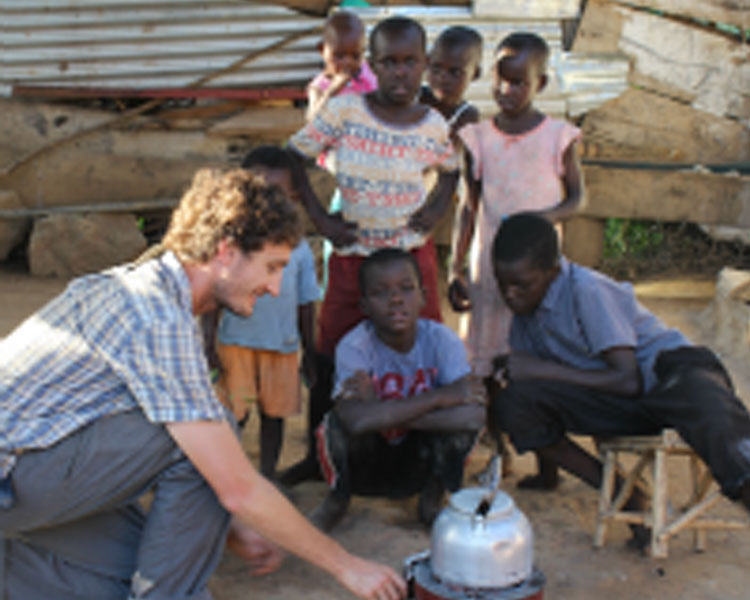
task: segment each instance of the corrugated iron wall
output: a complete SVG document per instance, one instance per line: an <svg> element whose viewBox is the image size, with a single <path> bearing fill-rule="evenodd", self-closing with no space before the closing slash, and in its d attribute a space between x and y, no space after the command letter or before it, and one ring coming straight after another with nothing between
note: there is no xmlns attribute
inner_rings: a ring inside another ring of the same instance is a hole
<svg viewBox="0 0 750 600"><path fill-rule="evenodd" d="M611 55L584 55L563 51L561 21L555 17L532 19L512 19L505 16L474 15L470 7L391 6L393 7L354 8L369 28L381 19L394 15L402 15L411 17L421 22L426 29L429 45L443 29L452 25L466 25L474 28L482 35L484 42L481 78L471 84L467 92L467 98L485 115L494 113L497 109L491 94L495 48L502 38L515 31L528 31L536 33L545 39L551 48L549 85L538 97L536 104L543 112L555 115L578 115L617 96L625 89L628 64L626 57Z"/></svg>
<svg viewBox="0 0 750 600"><path fill-rule="evenodd" d="M141 89L184 88L209 74L223 69L252 52L261 50L287 37L321 25L323 21L282 7L245 1L145 0L4 0L1 30L3 55L0 94L10 95L14 85L56 87ZM259 57L234 71L212 80L210 86L248 86L275 87L289 85L303 86L320 68L320 57L316 47L320 35L316 32L302 37L281 49Z"/></svg>
<svg viewBox="0 0 750 600"><path fill-rule="evenodd" d="M284 7L239 0L196 1L192 0L4 0L2 37L3 55L0 94L11 95L15 85L27 88L63 88L79 90L174 90L188 87L199 80L223 70L253 52L258 52L291 36L300 37L280 49L263 54L236 69L211 79L207 87L275 88L289 86L303 87L321 67L317 45L319 33L304 33L322 24L322 19L308 17ZM469 7L392 6L356 9L368 26L389 15L404 14L419 20L426 28L430 43L447 25L464 24L478 29L485 41L482 78L471 85L467 96L486 115L495 111L490 90L494 49L501 37L518 30L534 31L546 39L552 49L550 83L538 100L539 109L554 115L577 115L623 92L628 65L623 57L580 56L562 51L560 21L555 18L514 20L505 17L475 16Z"/></svg>

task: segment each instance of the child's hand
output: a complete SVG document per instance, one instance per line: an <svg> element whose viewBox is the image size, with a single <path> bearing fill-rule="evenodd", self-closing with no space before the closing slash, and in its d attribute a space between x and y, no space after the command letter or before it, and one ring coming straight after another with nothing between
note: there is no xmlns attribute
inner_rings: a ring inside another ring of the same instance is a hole
<svg viewBox="0 0 750 600"><path fill-rule="evenodd" d="M356 223L344 220L340 213L329 215L317 225L321 234L332 242L335 247L344 247L352 244L357 241L357 227Z"/></svg>
<svg viewBox="0 0 750 600"><path fill-rule="evenodd" d="M329 94L332 96L336 94L345 87L347 83L351 80L353 74L345 72L341 72L335 74L331 79L331 83L329 89Z"/></svg>
<svg viewBox="0 0 750 600"><path fill-rule="evenodd" d="M341 397L346 400L357 400L365 402L377 402L377 396L373 380L369 374L362 370L358 370L350 377L345 380L342 384L342 388Z"/></svg>
<svg viewBox="0 0 750 600"><path fill-rule="evenodd" d="M486 405L488 401L486 388L482 379L482 378L473 375L468 378L468 391L464 400L464 404L477 404Z"/></svg>
<svg viewBox="0 0 750 600"><path fill-rule="evenodd" d="M530 380L538 377L544 374L549 368L549 362L530 354L515 352L507 355L504 366L504 370L506 379L515 381Z"/></svg>
<svg viewBox="0 0 750 600"><path fill-rule="evenodd" d="M454 276L450 282L448 288L448 298L452 308L456 312L467 312L471 307L471 302L469 296L467 284L462 276Z"/></svg>
<svg viewBox="0 0 750 600"><path fill-rule="evenodd" d="M418 232L425 234L429 234L435 227L442 216L442 211L438 210L435 204L428 202L411 215L407 224L408 227Z"/></svg>
<svg viewBox="0 0 750 600"><path fill-rule="evenodd" d="M492 360L492 379L499 385L500 389L507 387L508 381L508 375L507 366L509 355L505 354L495 356Z"/></svg>

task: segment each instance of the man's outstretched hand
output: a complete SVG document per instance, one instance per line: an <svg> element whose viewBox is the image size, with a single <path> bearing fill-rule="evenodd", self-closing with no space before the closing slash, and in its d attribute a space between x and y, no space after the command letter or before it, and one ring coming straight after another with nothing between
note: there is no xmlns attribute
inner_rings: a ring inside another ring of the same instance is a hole
<svg viewBox="0 0 750 600"><path fill-rule="evenodd" d="M406 598L407 590L406 582L390 567L351 555L346 567L336 576L339 582L356 596L365 600L401 600Z"/></svg>

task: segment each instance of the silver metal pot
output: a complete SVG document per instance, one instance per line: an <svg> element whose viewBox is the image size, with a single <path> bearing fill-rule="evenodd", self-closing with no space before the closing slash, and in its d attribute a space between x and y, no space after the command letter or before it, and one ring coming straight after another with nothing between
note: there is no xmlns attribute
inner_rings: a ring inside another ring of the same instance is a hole
<svg viewBox="0 0 750 600"><path fill-rule="evenodd" d="M431 565L434 575L442 581L451 585L482 588L501 588L514 585L529 578L533 570L533 534L527 518L516 506L510 496L498 490L493 497L488 494L487 488L465 488L451 495L449 504L441 511L433 525L431 536ZM489 498L492 504L482 506L482 501Z"/></svg>

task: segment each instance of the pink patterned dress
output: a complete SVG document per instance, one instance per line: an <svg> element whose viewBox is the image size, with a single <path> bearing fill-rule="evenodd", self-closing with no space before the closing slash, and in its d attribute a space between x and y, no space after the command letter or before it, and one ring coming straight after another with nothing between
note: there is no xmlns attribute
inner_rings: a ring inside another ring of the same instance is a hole
<svg viewBox="0 0 750 600"><path fill-rule="evenodd" d="M580 139L580 130L567 122L547 117L541 123L531 130L522 134L512 135L499 130L492 119L466 125L457 134L473 158L473 176L482 183L482 190L470 253L470 272L469 293L473 309L461 318L460 333L464 339L474 373L481 376L490 375L492 357L507 352L511 313L502 300L497 287L491 263L491 249L494 237L503 217L519 212L544 210L559 204L563 199L562 177L564 173L563 154L573 141Z"/></svg>

